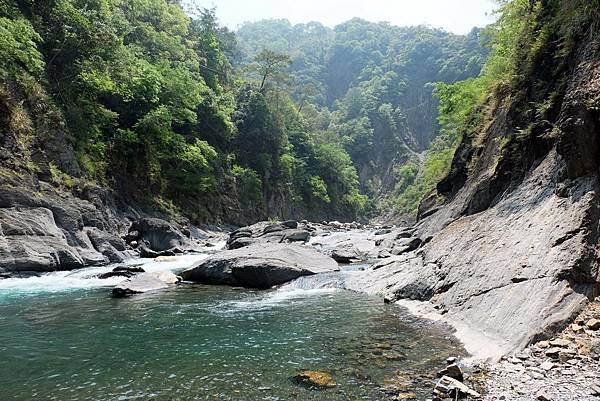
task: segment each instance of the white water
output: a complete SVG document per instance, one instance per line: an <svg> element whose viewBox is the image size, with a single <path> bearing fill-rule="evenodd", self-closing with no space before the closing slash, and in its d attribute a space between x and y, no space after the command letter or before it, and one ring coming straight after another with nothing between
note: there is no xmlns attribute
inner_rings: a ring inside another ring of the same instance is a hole
<svg viewBox="0 0 600 401"><path fill-rule="evenodd" d="M269 310L277 307L282 304L289 305L290 302L300 302L308 300L315 296L319 296L331 294L346 289L345 281L348 276L356 274L360 274L365 265L353 265L343 267L341 272L324 273L308 276L303 276L293 281L283 285L272 291L260 291L249 295L247 299L222 303L211 311L218 314L235 314L241 312L251 312Z"/></svg>
<svg viewBox="0 0 600 401"><path fill-rule="evenodd" d="M48 293L65 292L74 290L104 287L112 287L124 280L124 277L114 277L106 279L98 279L99 275L110 271L117 266L140 266L147 272L171 271L177 273L189 268L195 263L208 257L208 253L192 254L170 257L160 257L155 259L143 258L130 260L123 263L84 268L71 271L64 271L45 273L38 277L22 278L15 278L0 280L0 297L11 295L35 295L41 293ZM212 252L222 249L226 242L222 242L211 248L206 248Z"/></svg>

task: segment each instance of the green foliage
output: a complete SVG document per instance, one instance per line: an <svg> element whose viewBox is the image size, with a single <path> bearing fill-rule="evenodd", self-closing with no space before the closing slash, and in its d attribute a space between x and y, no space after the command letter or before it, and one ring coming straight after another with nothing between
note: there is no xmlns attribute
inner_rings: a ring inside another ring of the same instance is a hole
<svg viewBox="0 0 600 401"><path fill-rule="evenodd" d="M249 168L245 168L237 165L233 165L232 172L244 198L252 202L260 202L262 199L262 181L257 172Z"/></svg>
<svg viewBox="0 0 600 401"><path fill-rule="evenodd" d="M25 72L38 77L43 71L45 65L37 46L42 39L32 26L30 22L20 17L11 19L0 15L0 73L16 75Z"/></svg>

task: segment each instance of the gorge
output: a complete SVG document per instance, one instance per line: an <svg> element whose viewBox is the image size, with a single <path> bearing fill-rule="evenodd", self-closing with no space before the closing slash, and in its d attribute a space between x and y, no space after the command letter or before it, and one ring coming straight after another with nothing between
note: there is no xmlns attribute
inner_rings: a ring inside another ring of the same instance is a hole
<svg viewBox="0 0 600 401"><path fill-rule="evenodd" d="M424 26L406 28L354 19L331 29L319 23L295 24L278 19L247 23L234 32L218 24L214 10L194 9L166 0L113 1L51 0L47 1L5 1L0 4L0 380L1 395L10 400L187 399L262 400L373 400L481 398L487 400L594 400L599 398L600 308L598 177L600 170L600 5L599 1L501 0L496 22L463 36Z"/></svg>

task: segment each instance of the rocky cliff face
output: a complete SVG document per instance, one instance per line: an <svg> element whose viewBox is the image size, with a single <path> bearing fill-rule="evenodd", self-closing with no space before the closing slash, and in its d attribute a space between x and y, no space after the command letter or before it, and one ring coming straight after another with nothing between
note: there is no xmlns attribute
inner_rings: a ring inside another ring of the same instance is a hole
<svg viewBox="0 0 600 401"><path fill-rule="evenodd" d="M438 186L438 193L448 198L446 205L422 208L421 214L426 216L417 225L419 236L426 244L419 250L382 262L374 268L369 279L359 285L373 292L381 292L391 299L409 299L432 302L438 310L463 327L472 328L490 341L477 351L486 356L495 356L521 348L563 327L576 316L589 300L598 295L600 287L598 256L600 214L599 210L600 114L597 107L600 96L600 46L593 38L580 42L566 59L559 59L551 50L543 55L529 80L530 86L517 93L506 93L504 99L493 106L494 110L480 137L467 136L456 154L451 175ZM545 117L536 116L527 106L552 94L554 100Z"/></svg>

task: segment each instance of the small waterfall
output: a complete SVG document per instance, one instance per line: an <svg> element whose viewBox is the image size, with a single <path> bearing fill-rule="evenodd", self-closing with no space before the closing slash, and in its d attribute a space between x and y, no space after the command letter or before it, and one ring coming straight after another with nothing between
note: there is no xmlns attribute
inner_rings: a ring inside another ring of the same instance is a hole
<svg viewBox="0 0 600 401"><path fill-rule="evenodd" d="M330 289L345 289L345 275L341 272L334 272L332 273L325 273L307 276L303 276L279 288L280 291L303 290Z"/></svg>

